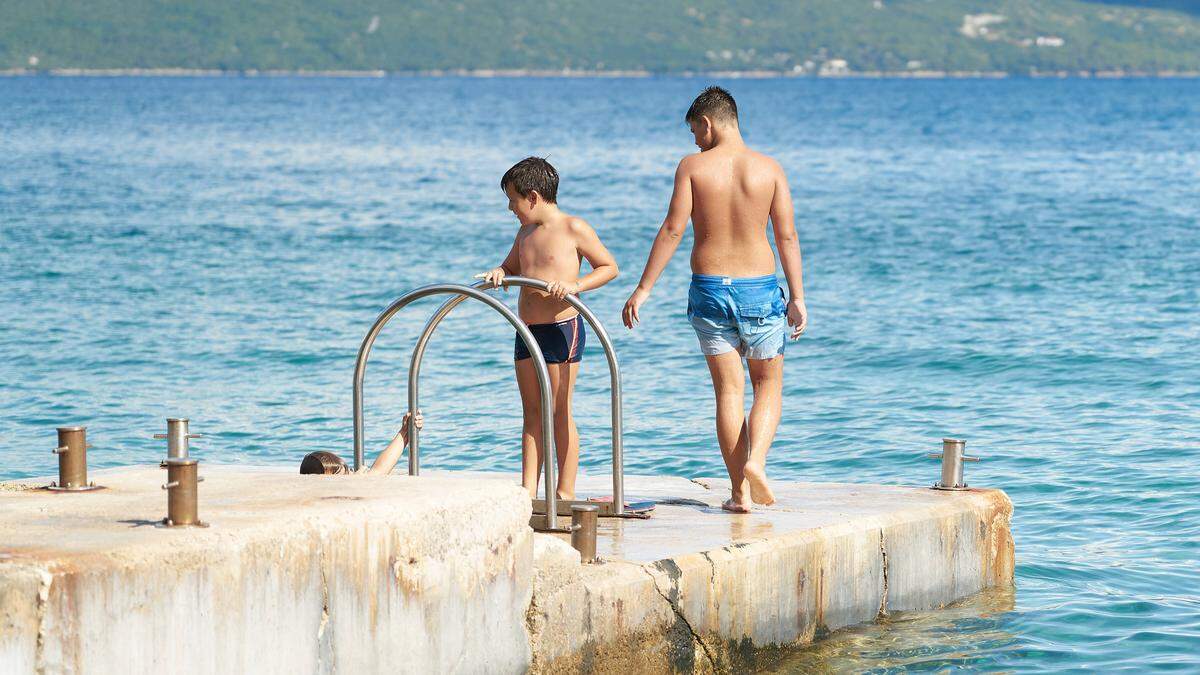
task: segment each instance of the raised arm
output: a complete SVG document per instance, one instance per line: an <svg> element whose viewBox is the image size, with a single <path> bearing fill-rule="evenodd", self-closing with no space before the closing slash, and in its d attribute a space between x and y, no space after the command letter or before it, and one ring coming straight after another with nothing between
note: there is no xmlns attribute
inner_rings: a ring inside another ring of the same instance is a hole
<svg viewBox="0 0 1200 675"><path fill-rule="evenodd" d="M786 176L782 168L778 168L770 214L775 239L782 267L788 284L790 297L787 308L788 321L792 328L791 339L797 339L807 326L808 316L804 295L801 252L794 222L794 209Z"/></svg>
<svg viewBox="0 0 1200 675"><path fill-rule="evenodd" d="M680 163L675 174L673 193L667 215L655 239L642 275L638 285L628 300L623 311L623 322L629 329L640 323L639 308L649 296L651 290L680 244L692 212L693 202L688 158L684 158Z"/></svg>
<svg viewBox="0 0 1200 675"><path fill-rule="evenodd" d="M399 430L387 447L383 450L373 463L370 468L360 469L360 473L375 475L385 475L389 474L401 456L408 442L409 413L405 413ZM423 428L423 414L418 410L416 421L417 429Z"/></svg>

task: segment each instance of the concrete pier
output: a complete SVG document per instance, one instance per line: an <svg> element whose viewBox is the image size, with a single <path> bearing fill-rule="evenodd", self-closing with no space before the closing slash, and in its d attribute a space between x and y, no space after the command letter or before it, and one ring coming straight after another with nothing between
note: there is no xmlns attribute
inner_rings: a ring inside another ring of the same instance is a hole
<svg viewBox="0 0 1200 675"><path fill-rule="evenodd" d="M936 608L986 588L1012 584L1011 502L999 491L938 492L926 489L842 484L776 483L779 505L744 516L719 511L727 487L718 480L627 476L627 499L659 501L650 520L600 519L597 565L581 565L563 536L532 533L528 498L509 474L437 474L421 477L299 476L293 470L201 465L200 516L211 528L171 530L154 526L165 514L164 471L148 467L95 473L105 490L73 495L30 489L42 480L0 485L0 673L261 672L722 672L760 665L780 649L809 643L824 633L894 611ZM608 494L608 476L580 477L580 495Z"/></svg>
<svg viewBox="0 0 1200 675"><path fill-rule="evenodd" d="M610 563L581 566L567 545L540 534L535 543L535 576L529 623L536 672L576 672L600 666L613 672L717 671L743 670L771 662L780 647L804 645L837 628L874 620L887 612L934 609L987 588L1011 585L1013 579L1012 504L998 489L951 492L875 485L776 483L777 505L746 515L726 514L718 507L728 496L728 479L630 477L625 486L630 499L659 500L652 519L644 521L601 519L597 551ZM581 494L604 492L604 476L580 479Z"/></svg>
<svg viewBox="0 0 1200 675"><path fill-rule="evenodd" d="M153 467L95 473L105 490L75 494L7 488L0 497L0 673L228 673L521 672L531 660L524 626L533 569L528 497L520 487L495 481L348 476L327 477L201 464L199 515L209 528L163 529L154 524L166 514L165 471Z"/></svg>

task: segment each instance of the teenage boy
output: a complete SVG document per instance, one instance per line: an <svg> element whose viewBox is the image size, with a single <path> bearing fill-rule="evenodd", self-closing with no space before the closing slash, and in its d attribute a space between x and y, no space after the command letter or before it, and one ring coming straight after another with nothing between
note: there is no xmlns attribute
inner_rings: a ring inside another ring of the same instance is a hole
<svg viewBox="0 0 1200 675"><path fill-rule="evenodd" d="M748 148L740 135L736 102L726 90L711 86L696 98L685 117L700 152L681 159L675 175L674 190L666 218L655 240L639 284L623 308L623 322L631 329L640 322L639 310L679 244L690 218L694 226L695 243L691 255L692 281L688 299L688 315L708 364L716 396L716 426L718 441L732 484L732 494L722 507L736 513L748 513L752 502L768 505L776 501L767 480L765 460L781 417L783 355L789 326L791 339L797 339L806 326L808 315L804 299L801 256L793 220L793 207L785 173L776 160ZM776 261L765 231L769 217L790 295L786 300L775 276ZM753 403L748 421L744 412L745 357L753 388Z"/></svg>

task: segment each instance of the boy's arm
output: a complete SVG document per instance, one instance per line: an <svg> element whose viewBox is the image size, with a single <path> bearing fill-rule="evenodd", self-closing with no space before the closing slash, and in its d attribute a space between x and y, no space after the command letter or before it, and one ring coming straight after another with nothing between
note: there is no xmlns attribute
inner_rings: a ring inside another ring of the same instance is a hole
<svg viewBox="0 0 1200 675"><path fill-rule="evenodd" d="M592 266L592 271L573 283L551 282L549 290L551 294L560 299L569 293L578 295L580 293L598 288L606 284L618 276L619 272L615 259L601 241L593 228L581 219L572 219L570 229L575 238L577 251Z"/></svg>
<svg viewBox="0 0 1200 675"><path fill-rule="evenodd" d="M518 239L514 239L513 244L508 254L500 266L483 274L483 280L492 283L494 287L500 287L506 275L518 275L520 272L520 265L518 247Z"/></svg>
<svg viewBox="0 0 1200 675"><path fill-rule="evenodd" d="M362 472L373 475L386 475L390 473L400 458L408 442L408 428L409 416L406 412L402 421L400 430L386 448L380 454L369 468ZM415 421L418 429L423 428L423 416L419 410Z"/></svg>
<svg viewBox="0 0 1200 675"><path fill-rule="evenodd" d="M649 296L651 290L680 244L691 215L693 203L690 176L687 166L689 158L684 158L679 164L675 176L673 193L667 215L655 239L641 278L638 285L626 303L623 312L623 322L629 329L640 323L639 308Z"/></svg>
<svg viewBox="0 0 1200 675"><path fill-rule="evenodd" d="M781 167L777 171L775 189L770 211L770 217L781 264L788 284L790 297L787 308L788 323L792 326L791 338L797 340L806 327L808 318L804 295L801 252L794 224L794 209L785 173Z"/></svg>

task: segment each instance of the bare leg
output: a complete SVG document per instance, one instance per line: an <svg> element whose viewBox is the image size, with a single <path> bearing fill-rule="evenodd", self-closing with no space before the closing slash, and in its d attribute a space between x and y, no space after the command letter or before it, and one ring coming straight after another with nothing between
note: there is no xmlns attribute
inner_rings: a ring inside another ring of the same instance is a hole
<svg viewBox="0 0 1200 675"><path fill-rule="evenodd" d="M713 383L716 401L716 424L717 438L732 486L731 499L723 504L724 509L735 512L750 512L750 496L746 487L743 469L746 461L747 433L745 422L745 373L740 355L735 351L706 357Z"/></svg>
<svg viewBox="0 0 1200 675"><path fill-rule="evenodd" d="M559 499L574 499L579 456L579 440L577 428L572 415L571 402L574 384L578 369L579 363L549 364L554 404L554 423L555 445L559 472L556 490Z"/></svg>
<svg viewBox="0 0 1200 675"><path fill-rule="evenodd" d="M754 393L754 400L749 419L749 438L747 458L743 470L754 502L766 505L774 504L775 499L767 481L765 466L767 454L775 436L781 415L783 355L774 358L761 360L751 359L747 361Z"/></svg>
<svg viewBox="0 0 1200 675"><path fill-rule="evenodd" d="M540 475L541 459L543 454L542 435L542 423L540 401L540 390L533 358L516 361L516 377L522 402L523 416L522 451L522 485L529 491L531 498L536 499Z"/></svg>

